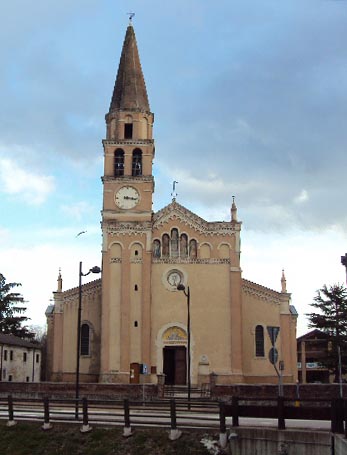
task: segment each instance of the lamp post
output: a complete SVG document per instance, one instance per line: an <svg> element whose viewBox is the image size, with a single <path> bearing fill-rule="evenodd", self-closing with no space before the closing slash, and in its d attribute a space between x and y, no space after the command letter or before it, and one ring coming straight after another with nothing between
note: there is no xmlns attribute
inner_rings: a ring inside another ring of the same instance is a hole
<svg viewBox="0 0 347 455"><path fill-rule="evenodd" d="M82 296L82 276L86 276L91 273L95 273L97 274L101 272L100 267L96 266L92 267L85 275L82 271L82 261L80 261L79 266L79 294L78 307L77 330L77 341L76 364L76 371L75 394L75 419L78 420L78 414L79 408L78 404L79 396L79 384L80 362L80 356L81 320Z"/></svg>
<svg viewBox="0 0 347 455"><path fill-rule="evenodd" d="M188 349L187 358L187 368L188 372L187 376L188 394L188 408L190 409L191 387L191 364L190 345L191 340L190 334L191 336L190 329L190 290L189 286L188 286L186 291L186 288L182 283L177 286L177 290L182 291L183 291L187 299L187 351Z"/></svg>
<svg viewBox="0 0 347 455"><path fill-rule="evenodd" d="M347 282L347 253L343 256L341 256L341 263L344 267L345 265L346 273L346 284Z"/></svg>

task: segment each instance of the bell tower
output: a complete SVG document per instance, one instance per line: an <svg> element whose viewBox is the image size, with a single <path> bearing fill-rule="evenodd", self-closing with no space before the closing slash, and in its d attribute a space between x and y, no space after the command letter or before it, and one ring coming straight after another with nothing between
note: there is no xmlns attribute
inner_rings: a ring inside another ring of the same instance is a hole
<svg viewBox="0 0 347 455"><path fill-rule="evenodd" d="M152 249L152 196L154 189L154 179L152 173L152 163L154 156L154 142L152 136L154 116L150 111L147 92L141 66L134 29L130 20L124 41L117 75L109 110L105 117L107 130L106 138L103 142L104 150L103 198L102 221L103 245L102 251L103 259L101 324L101 341L102 349L100 363L100 381L109 382L139 382L140 365L150 366L151 263Z"/></svg>
<svg viewBox="0 0 347 455"><path fill-rule="evenodd" d="M152 174L152 163L154 156L154 142L152 138L152 132L154 117L150 110L146 88L139 57L135 34L131 22L127 29L110 107L106 115L107 137L103 142L104 150L104 176L103 221L112 220L150 220L152 211L152 195L154 187L154 182Z"/></svg>

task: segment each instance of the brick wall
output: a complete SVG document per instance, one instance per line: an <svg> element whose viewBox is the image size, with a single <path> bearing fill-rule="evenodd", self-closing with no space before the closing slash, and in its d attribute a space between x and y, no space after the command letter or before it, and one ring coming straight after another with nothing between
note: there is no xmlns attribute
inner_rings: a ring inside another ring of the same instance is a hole
<svg viewBox="0 0 347 455"><path fill-rule="evenodd" d="M85 396L89 398L108 399L121 399L126 398L143 400L148 400L158 396L157 386L153 384L98 384L100 383L85 384L81 383L79 390L80 397ZM6 396L10 394L21 397L35 397L40 398L46 395L52 398L64 397L71 398L75 398L75 384L71 383L54 383L50 382L34 383L8 383L0 382L0 396Z"/></svg>
<svg viewBox="0 0 347 455"><path fill-rule="evenodd" d="M236 385L216 385L211 388L211 395L213 399L226 399L234 395L239 396L253 398L273 398L278 396L278 386L270 384L254 385L234 384ZM339 384L299 384L299 397L302 399L330 399L339 397ZM284 396L291 399L297 399L297 386L294 384L284 384ZM343 384L343 396L347 399L347 384Z"/></svg>

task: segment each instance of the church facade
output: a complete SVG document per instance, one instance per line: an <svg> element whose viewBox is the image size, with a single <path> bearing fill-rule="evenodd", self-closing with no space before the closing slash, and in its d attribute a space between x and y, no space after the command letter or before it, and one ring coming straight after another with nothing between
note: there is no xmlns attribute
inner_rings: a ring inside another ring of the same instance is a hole
<svg viewBox="0 0 347 455"><path fill-rule="evenodd" d="M187 384L188 373L193 384L209 383L211 373L215 374L217 384L278 382L277 374L269 359L268 353L274 345L276 352L276 368L280 364L284 382L295 382L297 378L296 335L296 313L286 289L285 278L282 274L280 293L242 278L240 263L240 241L241 223L237 218L236 203L232 201L230 222L207 222L174 200L155 214L152 210L154 183L152 168L155 151L153 136L154 116L150 109L133 26L130 24L127 29L109 112L106 116L107 133L104 142L103 206L102 211L102 278L82 286L82 301L80 351L80 379L86 382L155 383L162 374L167 384ZM49 379L55 381L71 381L75 380L79 288L63 291L60 273L57 290L54 294L54 304L47 308ZM273 330L277 336L271 342L269 334Z"/></svg>

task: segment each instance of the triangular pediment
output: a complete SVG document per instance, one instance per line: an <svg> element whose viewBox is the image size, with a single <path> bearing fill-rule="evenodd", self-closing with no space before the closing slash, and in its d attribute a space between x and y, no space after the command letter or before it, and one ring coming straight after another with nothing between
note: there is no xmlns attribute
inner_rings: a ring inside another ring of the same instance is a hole
<svg viewBox="0 0 347 455"><path fill-rule="evenodd" d="M161 228L171 221L176 220L181 223L192 228L199 233L215 235L229 235L240 229L240 223L230 222L209 222L200 217L174 200L172 202L157 212L153 216L153 230Z"/></svg>

